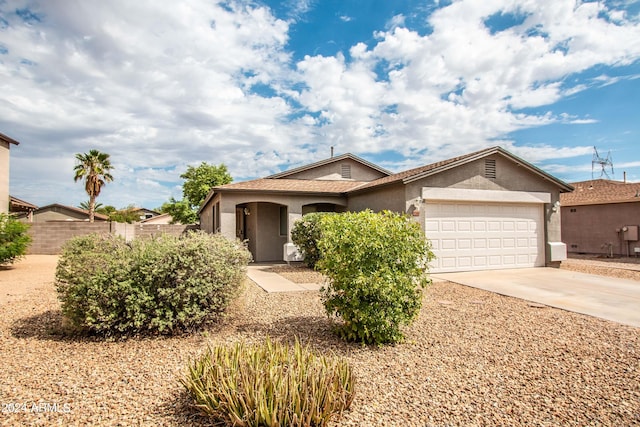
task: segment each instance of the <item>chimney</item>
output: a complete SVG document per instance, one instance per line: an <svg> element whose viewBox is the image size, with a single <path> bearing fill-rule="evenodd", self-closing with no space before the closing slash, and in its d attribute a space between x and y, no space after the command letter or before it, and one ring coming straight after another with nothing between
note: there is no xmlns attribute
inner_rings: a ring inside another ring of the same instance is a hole
<svg viewBox="0 0 640 427"><path fill-rule="evenodd" d="M330 148L331 158L335 157L334 156L334 148L332 145ZM625 173L626 175L626 172Z"/></svg>
<svg viewBox="0 0 640 427"><path fill-rule="evenodd" d="M627 180L626 177L626 171L623 171L623 181L625 184Z"/></svg>

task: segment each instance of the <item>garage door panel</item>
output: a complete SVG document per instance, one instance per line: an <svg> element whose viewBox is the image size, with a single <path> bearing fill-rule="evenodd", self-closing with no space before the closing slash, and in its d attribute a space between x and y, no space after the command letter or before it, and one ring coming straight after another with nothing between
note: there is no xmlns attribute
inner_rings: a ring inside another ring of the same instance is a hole
<svg viewBox="0 0 640 427"><path fill-rule="evenodd" d="M427 237L432 241L432 249L438 258L431 263L431 272L463 271L504 268L531 267L544 265L544 240L541 234L543 217L542 204L536 204L458 203L449 202L445 203L427 202L425 212Z"/></svg>
<svg viewBox="0 0 640 427"><path fill-rule="evenodd" d="M473 247L476 249L486 249L487 247L487 240L482 238L474 238L473 241L474 242Z"/></svg>

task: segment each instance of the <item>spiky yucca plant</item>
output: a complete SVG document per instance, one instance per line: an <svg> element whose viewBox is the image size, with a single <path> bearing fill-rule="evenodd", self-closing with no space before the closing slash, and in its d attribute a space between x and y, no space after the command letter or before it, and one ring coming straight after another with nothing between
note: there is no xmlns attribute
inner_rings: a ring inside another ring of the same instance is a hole
<svg viewBox="0 0 640 427"><path fill-rule="evenodd" d="M185 376L180 380L199 409L216 420L240 427L277 426L325 426L333 415L349 408L354 396L355 379L352 370L345 359L314 354L307 346L302 346L298 340L291 346L267 339L261 344L248 344L240 342L227 346L208 346L202 355L189 362Z"/></svg>

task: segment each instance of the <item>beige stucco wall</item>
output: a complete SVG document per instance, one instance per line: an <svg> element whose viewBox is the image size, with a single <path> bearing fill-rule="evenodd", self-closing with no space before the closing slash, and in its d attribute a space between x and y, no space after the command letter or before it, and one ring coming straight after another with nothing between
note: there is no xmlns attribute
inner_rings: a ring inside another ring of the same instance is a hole
<svg viewBox="0 0 640 427"><path fill-rule="evenodd" d="M342 165L349 165L351 170L351 176L350 180L357 181L371 181L385 176L383 173L379 172L351 159L345 159L341 161L338 161L309 170L299 172L285 177L288 179L299 179L312 180L316 179L323 180L344 180L342 177Z"/></svg>
<svg viewBox="0 0 640 427"><path fill-rule="evenodd" d="M370 209L376 212L384 210L388 210L396 212L406 212L405 202L407 199L406 189L404 185L400 183L383 187L379 187L374 191L362 193L355 193L349 196L348 203L348 210L355 212Z"/></svg>
<svg viewBox="0 0 640 427"><path fill-rule="evenodd" d="M253 193L226 193L222 195L217 195L209 201L200 214L201 228L208 232L213 232L213 206L220 201L220 212L221 226L220 233L231 239L236 238L236 207L248 207L250 214L244 217L245 223L245 236L248 242L248 247L257 262L283 260L283 244L290 241L290 232L296 220L302 217L303 207L310 204L332 204L340 206L346 206L346 199L336 196L309 195L263 194ZM279 205L287 206L288 216L288 232L286 236L280 236Z"/></svg>
<svg viewBox="0 0 640 427"><path fill-rule="evenodd" d="M7 213L9 210L9 177L10 155L10 144L4 141L0 141L0 213Z"/></svg>

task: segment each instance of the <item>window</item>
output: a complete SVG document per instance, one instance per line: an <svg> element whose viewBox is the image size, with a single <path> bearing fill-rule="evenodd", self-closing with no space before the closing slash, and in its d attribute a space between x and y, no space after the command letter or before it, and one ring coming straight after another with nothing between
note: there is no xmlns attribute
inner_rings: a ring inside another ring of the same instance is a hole
<svg viewBox="0 0 640 427"><path fill-rule="evenodd" d="M283 236L287 236L288 234L288 211L287 206L280 206L280 235Z"/></svg>
<svg viewBox="0 0 640 427"><path fill-rule="evenodd" d="M570 212L574 213L572 212L577 212L577 209L576 208L572 208L571 207Z"/></svg>
<svg viewBox="0 0 640 427"><path fill-rule="evenodd" d="M344 179L351 179L351 165L347 164L342 164L341 167L341 177Z"/></svg>
<svg viewBox="0 0 640 427"><path fill-rule="evenodd" d="M485 178L490 179L496 179L496 163L495 159L486 159L485 162Z"/></svg>

